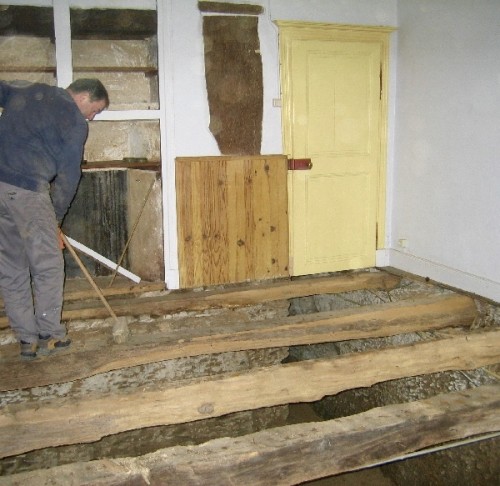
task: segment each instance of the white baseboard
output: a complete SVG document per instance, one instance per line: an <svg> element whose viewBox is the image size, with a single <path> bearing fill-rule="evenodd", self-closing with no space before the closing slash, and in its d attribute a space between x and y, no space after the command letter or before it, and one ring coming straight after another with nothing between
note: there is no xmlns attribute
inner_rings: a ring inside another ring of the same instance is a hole
<svg viewBox="0 0 500 486"><path fill-rule="evenodd" d="M391 266L390 263L390 251L391 250L387 249L376 250L376 267L384 267Z"/></svg>
<svg viewBox="0 0 500 486"><path fill-rule="evenodd" d="M403 252L393 249L377 250L377 267L389 266L422 277L427 277L432 280L442 284L481 296L496 302L500 303L500 281L496 281L456 269Z"/></svg>

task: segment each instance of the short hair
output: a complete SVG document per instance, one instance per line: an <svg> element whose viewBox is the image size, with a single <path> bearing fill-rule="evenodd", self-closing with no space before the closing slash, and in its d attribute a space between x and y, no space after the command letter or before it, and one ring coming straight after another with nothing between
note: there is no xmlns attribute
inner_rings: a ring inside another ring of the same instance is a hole
<svg viewBox="0 0 500 486"><path fill-rule="evenodd" d="M90 97L91 102L103 100L106 102L106 109L109 105L109 97L108 93L106 89L100 80L92 78L82 78L74 81L69 85L67 89L76 94L84 92L88 92Z"/></svg>

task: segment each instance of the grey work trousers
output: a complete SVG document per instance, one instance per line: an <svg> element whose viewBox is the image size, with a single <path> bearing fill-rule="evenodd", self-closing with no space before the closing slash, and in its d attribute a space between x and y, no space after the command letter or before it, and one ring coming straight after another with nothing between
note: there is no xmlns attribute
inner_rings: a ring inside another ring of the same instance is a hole
<svg viewBox="0 0 500 486"><path fill-rule="evenodd" d="M66 331L61 321L64 279L64 261L58 238L58 226L49 193L44 193L29 191L0 181L0 286L9 323L18 340L31 343L37 342L39 334L48 335L60 339L65 337Z"/></svg>

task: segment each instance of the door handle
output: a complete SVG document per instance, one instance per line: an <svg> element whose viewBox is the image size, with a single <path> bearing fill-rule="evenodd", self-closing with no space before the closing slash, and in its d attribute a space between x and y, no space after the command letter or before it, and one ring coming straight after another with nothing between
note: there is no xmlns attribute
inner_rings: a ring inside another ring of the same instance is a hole
<svg viewBox="0 0 500 486"><path fill-rule="evenodd" d="M288 159L288 170L311 170L313 166L312 162L310 158L305 158L303 159Z"/></svg>

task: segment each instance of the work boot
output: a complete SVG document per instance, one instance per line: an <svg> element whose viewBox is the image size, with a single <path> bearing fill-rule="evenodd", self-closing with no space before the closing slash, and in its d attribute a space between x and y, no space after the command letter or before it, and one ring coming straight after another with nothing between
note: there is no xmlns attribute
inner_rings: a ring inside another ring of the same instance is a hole
<svg viewBox="0 0 500 486"><path fill-rule="evenodd" d="M21 340L20 343L21 351L20 353L21 359L28 360L32 360L36 358L37 354L37 345L36 343L32 343L26 342Z"/></svg>
<svg viewBox="0 0 500 486"><path fill-rule="evenodd" d="M61 350L67 349L71 343L71 339L67 338L63 340L49 336L45 336L39 335L38 348L39 353L43 355L49 355Z"/></svg>

